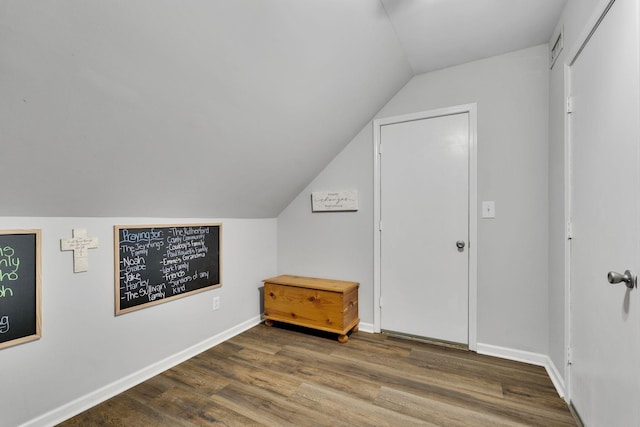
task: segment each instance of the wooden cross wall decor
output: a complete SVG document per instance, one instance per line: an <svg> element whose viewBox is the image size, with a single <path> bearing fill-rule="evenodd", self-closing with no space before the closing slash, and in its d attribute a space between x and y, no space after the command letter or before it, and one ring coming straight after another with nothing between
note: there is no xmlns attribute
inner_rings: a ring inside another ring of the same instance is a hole
<svg viewBox="0 0 640 427"><path fill-rule="evenodd" d="M88 249L93 249L98 247L98 237L88 238L86 229L73 229L72 233L73 237L68 239L61 239L61 251L66 251L73 250L74 268L74 273L88 271Z"/></svg>

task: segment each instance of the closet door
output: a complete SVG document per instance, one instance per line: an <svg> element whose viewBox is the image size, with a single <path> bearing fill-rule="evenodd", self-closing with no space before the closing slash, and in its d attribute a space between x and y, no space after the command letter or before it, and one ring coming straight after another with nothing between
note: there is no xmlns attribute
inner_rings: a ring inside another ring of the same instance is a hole
<svg viewBox="0 0 640 427"><path fill-rule="evenodd" d="M574 234L571 245L571 331L570 398L586 426L638 426L640 421L640 291L633 286L627 287L624 281L613 284L608 283L608 272L640 272L640 84L638 29L638 1L616 0L570 67L572 110L569 116L571 140L571 212ZM611 279L615 282L622 278L612 274Z"/></svg>

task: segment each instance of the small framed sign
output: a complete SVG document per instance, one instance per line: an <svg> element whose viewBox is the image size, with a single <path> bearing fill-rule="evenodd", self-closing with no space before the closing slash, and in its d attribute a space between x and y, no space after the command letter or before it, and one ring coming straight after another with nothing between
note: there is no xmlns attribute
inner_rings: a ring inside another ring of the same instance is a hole
<svg viewBox="0 0 640 427"><path fill-rule="evenodd" d="M312 200L312 212L332 212L358 211L358 195L357 191L335 191L333 192L312 192L311 196Z"/></svg>

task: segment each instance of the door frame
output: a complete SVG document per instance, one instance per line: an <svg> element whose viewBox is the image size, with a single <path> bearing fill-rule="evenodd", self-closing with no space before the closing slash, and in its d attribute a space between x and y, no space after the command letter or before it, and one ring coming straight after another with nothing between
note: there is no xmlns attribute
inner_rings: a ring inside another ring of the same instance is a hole
<svg viewBox="0 0 640 427"><path fill-rule="evenodd" d="M564 100L565 104L564 117L564 190L565 198L564 202L565 222L565 243L564 252L565 256L564 277L565 288L564 293L565 298L564 327L565 341L564 364L564 382L562 386L565 401L570 404L572 398L571 379L572 327L572 304L572 242L573 235L572 224L573 208L572 204L573 192L572 181L573 171L571 115L570 110L570 101L572 94L572 83L571 79L572 67L616 0L600 0L594 7L593 12L567 53L564 63Z"/></svg>
<svg viewBox="0 0 640 427"><path fill-rule="evenodd" d="M477 103L472 103L456 106L384 118L374 119L373 124L374 178L374 304L373 312L374 316L374 332L381 332L381 254L380 225L381 195L380 152L381 130L382 126L451 115L467 113L469 118L469 233L468 252L469 256L468 299L468 348L472 351L477 351L477 222L478 216L477 193Z"/></svg>

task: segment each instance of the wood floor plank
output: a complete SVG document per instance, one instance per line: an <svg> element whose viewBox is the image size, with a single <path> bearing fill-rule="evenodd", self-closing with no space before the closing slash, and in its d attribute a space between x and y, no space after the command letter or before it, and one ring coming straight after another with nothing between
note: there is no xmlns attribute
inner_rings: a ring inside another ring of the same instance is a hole
<svg viewBox="0 0 640 427"><path fill-rule="evenodd" d="M193 362L198 366L216 373L224 377L232 383L240 383L250 385L254 387L266 390L272 393L287 396L294 392L301 383L301 381L290 376L278 372L270 371L230 358L219 358L214 353L205 358L201 358Z"/></svg>
<svg viewBox="0 0 640 427"><path fill-rule="evenodd" d="M214 396L222 398L228 403L233 402L236 407L243 407L246 414L250 413L253 419L256 419L269 425L280 426L300 426L304 425L315 426L330 426L334 425L333 420L329 419L315 408L310 408L300 407L283 396L275 395L267 391L245 385L245 384L234 383L226 387Z"/></svg>
<svg viewBox="0 0 640 427"><path fill-rule="evenodd" d="M320 353L327 353L342 345L337 340L337 334L330 333L292 325L280 324L276 324L279 326L273 327L264 327L258 336L262 335L261 339L269 338L269 342L280 344L282 346L289 345L294 343L298 346L316 351Z"/></svg>
<svg viewBox="0 0 640 427"><path fill-rule="evenodd" d="M380 406L376 406L351 397L343 393L313 384L303 384L300 388L300 392L290 397L289 401L293 402L299 407L318 408L322 413L333 414L334 425L357 426L373 425L378 426L432 426L436 425L412 417L400 412L396 412Z"/></svg>
<svg viewBox="0 0 640 427"><path fill-rule="evenodd" d="M519 423L485 413L423 397L417 396L413 394L386 387L382 387L377 399L374 403L379 406L399 412L407 414L415 418L427 421L439 426L454 427L468 427L471 419L474 427L488 427L492 426L509 427L524 427L528 424Z"/></svg>
<svg viewBox="0 0 640 427"><path fill-rule="evenodd" d="M277 373L286 373L296 378L304 379L305 382L328 386L339 390L367 401L373 401L380 388L379 384L374 382L346 376L340 370L332 369L329 365L322 363L317 363L313 359L303 360L293 360L288 356L274 355L266 358L255 352L242 350L234 358L263 367Z"/></svg>
<svg viewBox="0 0 640 427"><path fill-rule="evenodd" d="M194 391L202 395L209 396L230 383L228 379L210 370L202 368L192 361L191 359L164 372L161 376L169 381L169 385L173 387L177 386Z"/></svg>
<svg viewBox="0 0 640 427"><path fill-rule="evenodd" d="M151 403L156 408L168 416L177 417L197 426L223 425L230 426L238 426L250 424L255 421L246 417L239 413L232 410L226 405L221 405L199 394L184 388L176 387L155 398Z"/></svg>
<svg viewBox="0 0 640 427"><path fill-rule="evenodd" d="M404 359L409 357L412 353L412 349L386 342L387 341L373 341L361 339L360 338L365 335L364 334L358 334L358 339L355 339L351 342L349 346L337 346L332 352L334 353L341 350L366 351L369 355L369 360L374 361L378 359L385 361L389 358L400 358Z"/></svg>
<svg viewBox="0 0 640 427"><path fill-rule="evenodd" d="M230 339L229 342L238 345L244 349L253 349L272 354L276 354L283 346L273 341L265 341L263 337L259 337L255 338L249 335L239 335Z"/></svg>
<svg viewBox="0 0 640 427"><path fill-rule="evenodd" d="M427 376L412 376L405 378L395 373L378 369L378 373L381 377L381 381L390 387L443 403L469 408L475 411L491 414L511 421L524 423L528 425L547 425L559 415L553 408L531 406L528 402L516 401L482 391L475 391L467 385L455 384L459 378L453 379L449 385L442 381L433 381ZM349 368L351 373L358 373L353 364ZM363 371L365 375L373 368L366 366Z"/></svg>
<svg viewBox="0 0 640 427"><path fill-rule="evenodd" d="M219 344L214 347L216 355L220 357L226 357L230 356L245 348L232 342L228 340ZM201 358L207 358L207 351L204 351L190 360L197 360Z"/></svg>
<svg viewBox="0 0 640 427"><path fill-rule="evenodd" d="M448 384L453 382L458 387L464 390L468 390L492 395L502 397L503 391L501 383L493 379L477 375L463 375L460 371L444 372L436 367L421 367L409 362L406 357L394 356L384 356L379 354L375 357L368 357L366 362L383 366L393 366L393 369L404 373L405 375L420 378L425 377L426 380L435 385L439 385ZM352 348L346 346L330 353L333 356L337 356L344 359L351 360L357 363L362 353L362 349Z"/></svg>
<svg viewBox="0 0 640 427"><path fill-rule="evenodd" d="M505 399L516 400L525 402L529 405L536 406L542 406L564 412L567 407L566 403L559 397L555 391L551 392L546 386L539 386L520 383L516 381L505 381L503 384L504 395Z"/></svg>
<svg viewBox="0 0 640 427"><path fill-rule="evenodd" d="M443 377L438 372L432 371L409 369L398 360L387 360L388 364L374 363L352 354L341 352L325 356L316 356L325 364L345 375L359 379L366 379L386 384L394 384L398 386L419 389L433 388L438 389L449 389L464 393L471 392L502 397L502 386L496 383L476 382L474 378L464 382L454 375ZM292 360L303 361L313 355L307 350L291 346L284 349L281 354Z"/></svg>
<svg viewBox="0 0 640 427"><path fill-rule="evenodd" d="M472 352L379 334L354 333L346 344L338 343L334 334L316 333L300 328L259 325L65 422L61 426L172 426L183 427L220 425L233 426L402 426L415 425L460 427L465 426L577 426L566 404L558 395L543 368L481 355Z"/></svg>
<svg viewBox="0 0 640 427"><path fill-rule="evenodd" d="M528 364L504 360L488 356L471 353L467 351L439 349L434 346L422 346L412 350L411 354L407 360L419 367L440 369L449 372L463 372L473 375L489 376L498 380L513 379L520 381L527 381L534 384L543 381L553 387L543 367Z"/></svg>
<svg viewBox="0 0 640 427"><path fill-rule="evenodd" d="M191 423L162 413L155 408L140 402L133 397L131 393L124 393L113 398L63 423L64 426L76 426L80 427L93 426L124 427L138 427L161 426L192 427Z"/></svg>

